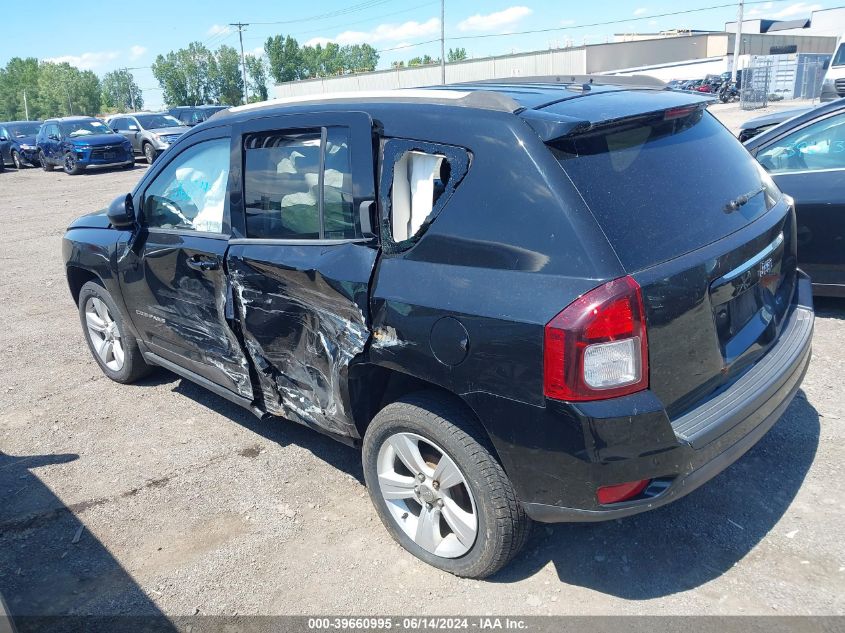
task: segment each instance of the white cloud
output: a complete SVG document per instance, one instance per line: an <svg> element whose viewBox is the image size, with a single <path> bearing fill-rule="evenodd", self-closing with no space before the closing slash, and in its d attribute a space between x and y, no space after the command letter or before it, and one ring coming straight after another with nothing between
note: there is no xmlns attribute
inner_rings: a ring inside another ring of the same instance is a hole
<svg viewBox="0 0 845 633"><path fill-rule="evenodd" d="M424 22L410 21L399 24L380 24L370 31L345 31L332 38L324 37L313 37L304 44L308 46L325 45L329 42L333 42L342 45L362 43L374 44L380 42L395 42L440 33L440 22L438 18L432 18Z"/></svg>
<svg viewBox="0 0 845 633"><path fill-rule="evenodd" d="M226 25L213 24L208 30L206 34L210 36L218 35L224 33L229 32L230 27Z"/></svg>
<svg viewBox="0 0 845 633"><path fill-rule="evenodd" d="M648 11L648 8L642 7L635 9L633 13L634 16L641 16L645 15Z"/></svg>
<svg viewBox="0 0 845 633"><path fill-rule="evenodd" d="M303 46L315 47L319 44L324 48L327 43L334 41L330 38L324 37L314 37L305 42L304 42Z"/></svg>
<svg viewBox="0 0 845 633"><path fill-rule="evenodd" d="M245 51L245 55L249 55L250 56L259 58L265 55L265 51L263 46L259 46L253 49Z"/></svg>
<svg viewBox="0 0 845 633"><path fill-rule="evenodd" d="M822 5L818 4L811 4L803 2L798 2L787 6L774 14L773 17L777 19L796 17L810 17L810 12L822 9Z"/></svg>
<svg viewBox="0 0 845 633"><path fill-rule="evenodd" d="M746 19L762 15L763 14L772 9L773 3L771 2L767 2L761 5L753 7L749 10L744 12L744 19Z"/></svg>
<svg viewBox="0 0 845 633"><path fill-rule="evenodd" d="M59 64L66 63L84 70L89 70L97 68L120 57L120 53L116 51L102 51L98 52L85 52L79 55L67 55L47 58L43 61Z"/></svg>
<svg viewBox="0 0 845 633"><path fill-rule="evenodd" d="M476 14L462 21L458 25L459 31L483 31L492 30L511 25L533 13L530 8L523 6L513 6L498 12L491 13L486 15Z"/></svg>
<svg viewBox="0 0 845 633"><path fill-rule="evenodd" d="M130 48L130 53L129 58L131 61L135 61L141 57L147 52L147 48L139 45L135 45Z"/></svg>

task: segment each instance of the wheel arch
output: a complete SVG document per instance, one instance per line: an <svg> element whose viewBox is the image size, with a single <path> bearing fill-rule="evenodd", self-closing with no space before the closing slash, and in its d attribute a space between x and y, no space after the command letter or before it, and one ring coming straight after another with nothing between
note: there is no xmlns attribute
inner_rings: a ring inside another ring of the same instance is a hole
<svg viewBox="0 0 845 633"><path fill-rule="evenodd" d="M69 288L75 303L78 304L80 292L84 284L90 281L95 282L104 287L106 287L102 279L95 273L89 269L74 265L68 265L66 268L66 275Z"/></svg>
<svg viewBox="0 0 845 633"><path fill-rule="evenodd" d="M360 437L363 438L370 423L377 413L390 404L410 394L423 391L436 394L445 401L451 402L463 409L474 418L480 431L484 433L484 438L500 465L504 465L491 435L474 409L464 398L441 385L421 377L416 376L385 366L367 363L360 363L350 366L348 376L348 396L354 423Z"/></svg>

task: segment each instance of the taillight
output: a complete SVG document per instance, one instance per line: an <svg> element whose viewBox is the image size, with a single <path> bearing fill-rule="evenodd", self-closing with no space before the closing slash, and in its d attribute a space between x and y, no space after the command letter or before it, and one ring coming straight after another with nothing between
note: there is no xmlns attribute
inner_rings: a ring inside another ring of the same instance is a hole
<svg viewBox="0 0 845 633"><path fill-rule="evenodd" d="M634 279L626 276L609 282L584 294L553 318L545 327L544 352L544 392L547 398L570 401L587 401L621 396L648 388L648 348L645 317L640 287Z"/></svg>

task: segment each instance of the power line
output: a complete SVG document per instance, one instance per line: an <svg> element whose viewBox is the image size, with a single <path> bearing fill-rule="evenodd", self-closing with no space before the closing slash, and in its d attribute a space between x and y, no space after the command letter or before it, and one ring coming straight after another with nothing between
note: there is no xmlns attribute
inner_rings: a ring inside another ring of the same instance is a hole
<svg viewBox="0 0 845 633"><path fill-rule="evenodd" d="M351 22L346 22L342 24L338 24L317 29L312 29L308 31L292 31L288 34L294 37L302 37L306 35L310 35L316 33L324 33L336 29L345 28L372 21L373 17L363 19ZM378 18L381 19L411 12L419 9L438 4L438 0L411 7L398 11L379 14ZM255 37L251 38L245 38L246 42L264 40L264 37Z"/></svg>
<svg viewBox="0 0 845 633"><path fill-rule="evenodd" d="M346 15L354 13L385 4L394 0L367 0L367 1L341 9L325 13L307 17L290 20L280 21L254 21L249 24L256 25L276 25L289 24L313 21Z"/></svg>
<svg viewBox="0 0 845 633"><path fill-rule="evenodd" d="M589 28L653 19L663 17L669 17L724 8L732 8L736 6L736 1L728 4L715 5L707 7L655 14L637 17L587 24L579 24L562 27L528 30L494 34L486 34L452 37L448 38L449 41L458 40L479 39L541 33ZM787 0L758 0L751 2L745 2L746 5L766 4L783 2Z"/></svg>

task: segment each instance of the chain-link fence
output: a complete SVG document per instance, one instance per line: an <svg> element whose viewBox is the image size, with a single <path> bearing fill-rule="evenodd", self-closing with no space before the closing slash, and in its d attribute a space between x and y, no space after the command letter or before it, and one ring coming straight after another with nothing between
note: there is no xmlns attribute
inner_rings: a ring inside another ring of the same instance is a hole
<svg viewBox="0 0 845 633"><path fill-rule="evenodd" d="M740 71L740 105L743 110L752 110L766 107L771 101L792 100L806 100L813 101L819 98L825 73L825 62L831 57L827 55L791 55L780 55L753 56L749 66Z"/></svg>

